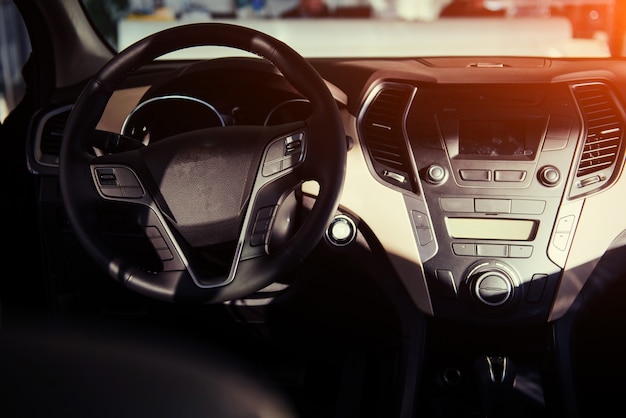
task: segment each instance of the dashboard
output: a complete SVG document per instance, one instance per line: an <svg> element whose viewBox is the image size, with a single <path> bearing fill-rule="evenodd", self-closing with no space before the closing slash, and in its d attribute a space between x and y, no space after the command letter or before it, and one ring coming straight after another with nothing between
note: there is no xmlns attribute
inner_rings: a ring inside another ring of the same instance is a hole
<svg viewBox="0 0 626 418"><path fill-rule="evenodd" d="M623 202L626 186L624 178L626 62L597 60L573 61L505 57L487 64L472 58L447 58L392 60L311 60L314 66L325 79L340 107L349 144L347 175L337 220L349 231L333 242L331 228L327 236L331 245L345 246L355 230L367 226L380 242L413 302L423 312L441 318L492 323L530 322L541 323L559 318L567 311L601 256L626 229L626 222L615 202ZM166 63L130 79L113 95L97 129L120 133L146 145L186 130L229 125L272 125L307 119L310 104L267 62L254 58L234 58L195 63ZM35 119L31 131L28 160L30 171L39 174L56 174L63 124L72 102L42 111ZM315 184L303 184L303 191L315 197Z"/></svg>

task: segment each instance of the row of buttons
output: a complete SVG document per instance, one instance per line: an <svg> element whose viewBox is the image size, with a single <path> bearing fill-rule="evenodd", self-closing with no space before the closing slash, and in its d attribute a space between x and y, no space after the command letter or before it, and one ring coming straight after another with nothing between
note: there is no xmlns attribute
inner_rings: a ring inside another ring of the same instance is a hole
<svg viewBox="0 0 626 418"><path fill-rule="evenodd" d="M473 198L445 197L440 198L440 205L443 210L447 212L482 213L528 214L541 214L545 210L546 202L541 200L505 199Z"/></svg>
<svg viewBox="0 0 626 418"><path fill-rule="evenodd" d="M478 256L512 258L528 258L532 255L533 247L528 245L489 244L465 243L453 243L452 246L454 254L461 256Z"/></svg>
<svg viewBox="0 0 626 418"><path fill-rule="evenodd" d="M466 169L461 169L459 172L461 179L467 181L480 181L489 182L493 180L497 182L522 182L526 179L527 172L522 170L494 170L492 175L492 170Z"/></svg>

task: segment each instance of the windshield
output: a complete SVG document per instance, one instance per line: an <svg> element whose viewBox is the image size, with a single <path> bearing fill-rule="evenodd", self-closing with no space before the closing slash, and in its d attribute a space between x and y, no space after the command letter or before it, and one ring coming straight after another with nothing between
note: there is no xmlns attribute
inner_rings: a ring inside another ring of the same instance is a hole
<svg viewBox="0 0 626 418"><path fill-rule="evenodd" d="M194 22L216 21L234 23L257 29L284 41L305 57L400 57L477 55L561 57L597 57L624 56L624 45L626 13L621 14L620 0L195 0L82 0L95 24L114 49L121 50L148 34L177 25ZM214 55L222 55L223 51L204 48L178 53L175 58L199 58Z"/></svg>

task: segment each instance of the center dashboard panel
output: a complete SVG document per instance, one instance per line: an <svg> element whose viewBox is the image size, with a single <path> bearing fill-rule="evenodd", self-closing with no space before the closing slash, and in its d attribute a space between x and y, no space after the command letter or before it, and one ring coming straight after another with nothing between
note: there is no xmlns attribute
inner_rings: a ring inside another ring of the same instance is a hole
<svg viewBox="0 0 626 418"><path fill-rule="evenodd" d="M569 211L561 211L564 201L574 200L607 186L614 178L620 155L624 121L609 87L602 83L569 83L445 85L424 83L415 84L394 81L381 83L370 93L360 120L361 132L375 172L381 180L411 192L405 200L412 220L434 315L441 318L488 321L545 321L549 316L571 240L582 205L568 205ZM383 135L371 133L376 126L388 131L387 143L395 142L397 168L377 157ZM402 135L392 135L399 125L403 127ZM607 144L613 148L612 152L599 151ZM601 119L599 128L594 127L594 119ZM406 165L413 165L413 179ZM402 147L407 154L403 162ZM389 119L392 112L399 116Z"/></svg>

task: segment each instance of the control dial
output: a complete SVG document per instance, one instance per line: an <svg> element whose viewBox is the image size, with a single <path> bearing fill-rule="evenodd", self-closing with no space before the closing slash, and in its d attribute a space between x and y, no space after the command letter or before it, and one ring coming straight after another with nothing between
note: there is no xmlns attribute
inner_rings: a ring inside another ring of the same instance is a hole
<svg viewBox="0 0 626 418"><path fill-rule="evenodd" d="M446 181L447 177L447 172L443 166L436 164L432 164L427 168L425 173L427 181L433 184L440 184Z"/></svg>
<svg viewBox="0 0 626 418"><path fill-rule="evenodd" d="M553 166L549 165L541 168L538 174L539 181L544 185L548 187L553 187L559 184L561 180L561 174L559 170Z"/></svg>
<svg viewBox="0 0 626 418"><path fill-rule="evenodd" d="M478 300L488 306L500 306L507 302L512 296L513 286L508 276L500 271L495 270L483 273L475 280L473 287L473 292Z"/></svg>
<svg viewBox="0 0 626 418"><path fill-rule="evenodd" d="M483 260L472 267L469 271L466 279L471 295L476 302L485 307L498 307L506 305L514 299L517 277L512 268L498 260Z"/></svg>

